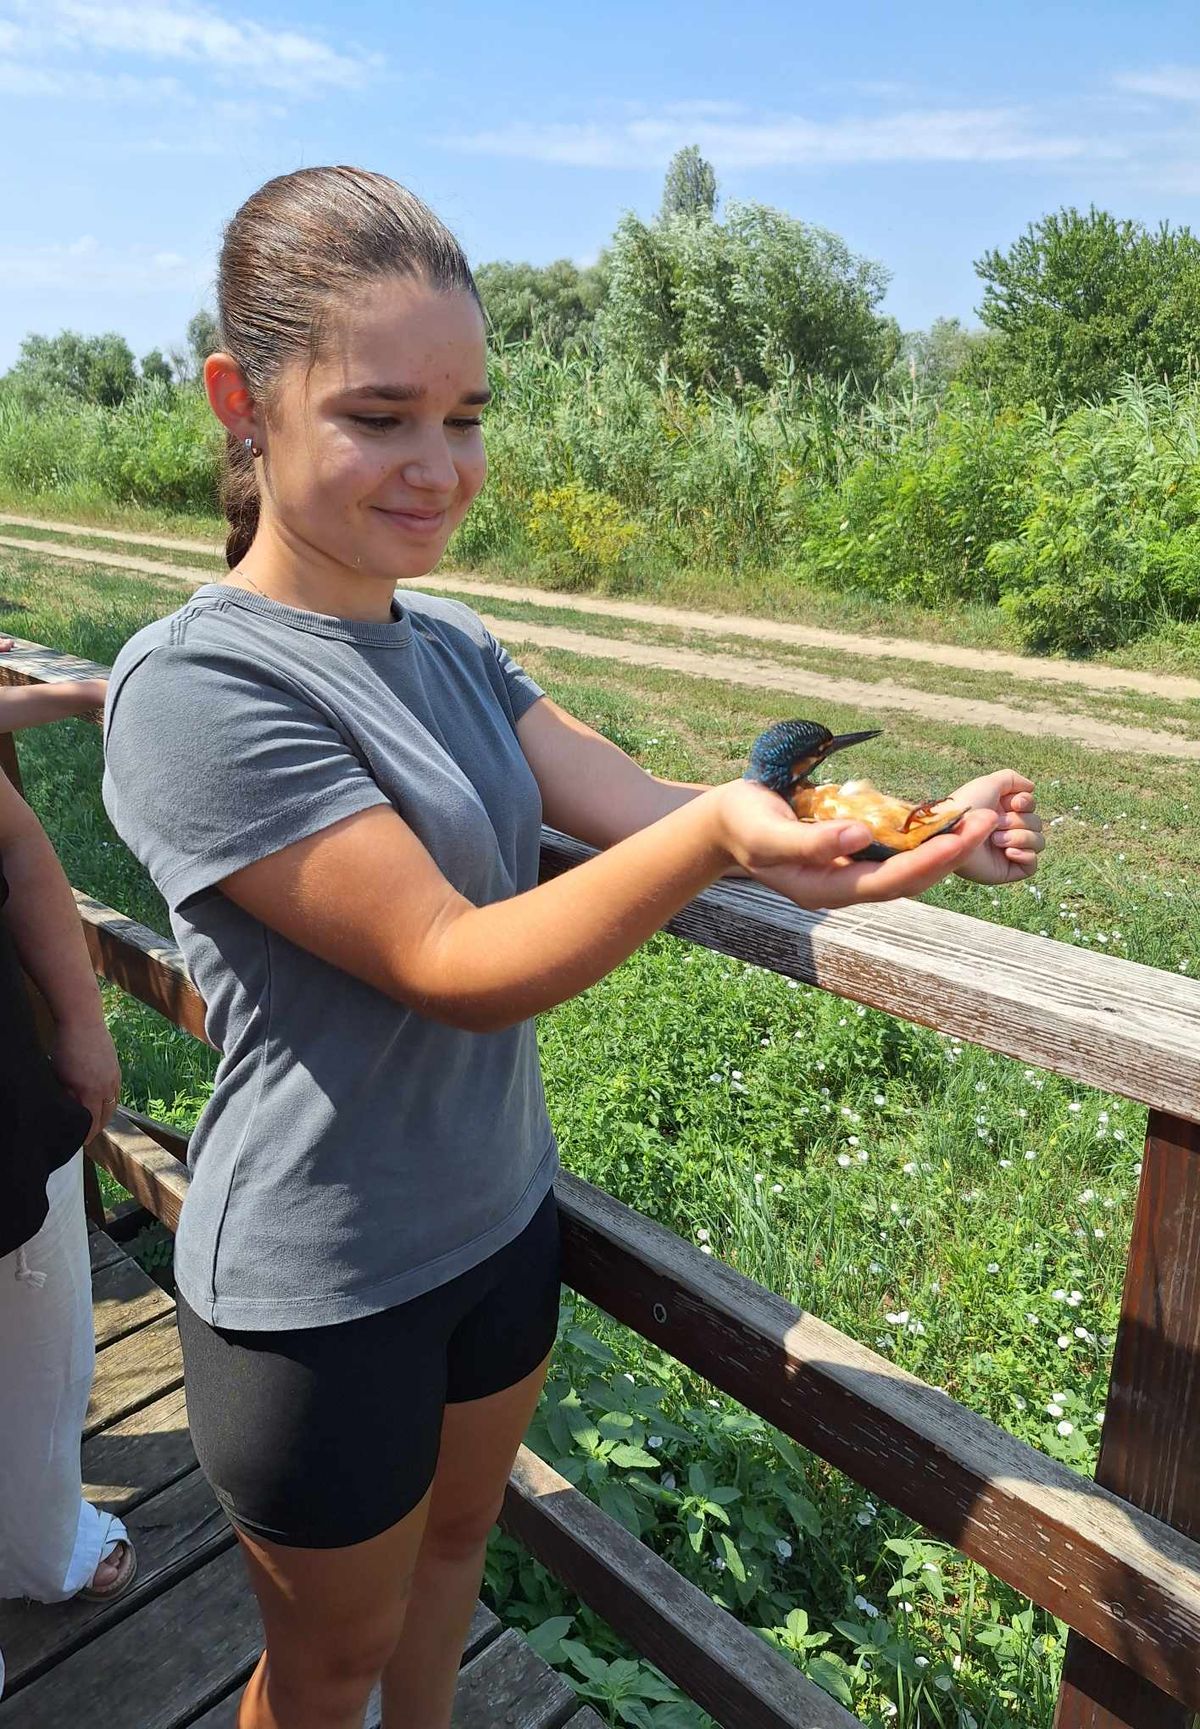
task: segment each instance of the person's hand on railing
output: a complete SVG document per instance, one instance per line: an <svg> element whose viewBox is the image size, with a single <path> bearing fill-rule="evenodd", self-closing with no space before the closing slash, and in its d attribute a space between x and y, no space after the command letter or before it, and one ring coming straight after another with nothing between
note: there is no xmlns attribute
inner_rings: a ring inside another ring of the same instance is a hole
<svg viewBox="0 0 1200 1729"><path fill-rule="evenodd" d="M112 1115L120 1096L121 1073L116 1052L102 1015L84 1011L77 1021L56 1024L51 1051L51 1064L60 1083L92 1116L89 1140L104 1126Z"/></svg>
<svg viewBox="0 0 1200 1729"><path fill-rule="evenodd" d="M969 880L987 885L999 885L1032 877L1038 868L1038 856L1046 845L1041 818L1037 814L1033 782L1008 768L973 780L950 794L948 803L997 812L999 820L991 835L955 868L957 874Z"/></svg>
<svg viewBox="0 0 1200 1729"><path fill-rule="evenodd" d="M920 894L951 873L984 848L1001 819L996 807L968 811L956 831L933 838L911 851L882 861L857 861L850 856L870 843L873 837L864 823L800 822L784 799L760 784L742 779L713 789L722 842L733 861L758 880L808 910L829 909Z"/></svg>

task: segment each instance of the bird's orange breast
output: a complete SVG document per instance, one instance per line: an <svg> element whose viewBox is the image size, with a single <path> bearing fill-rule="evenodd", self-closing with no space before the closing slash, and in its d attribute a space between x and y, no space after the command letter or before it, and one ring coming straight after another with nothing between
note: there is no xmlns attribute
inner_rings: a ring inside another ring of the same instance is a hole
<svg viewBox="0 0 1200 1729"><path fill-rule="evenodd" d="M861 821L870 828L877 843L895 852L911 850L927 839L950 828L965 812L946 803L915 805L882 793L868 780L852 780L841 784L801 785L789 796L792 808L801 820L822 820Z"/></svg>

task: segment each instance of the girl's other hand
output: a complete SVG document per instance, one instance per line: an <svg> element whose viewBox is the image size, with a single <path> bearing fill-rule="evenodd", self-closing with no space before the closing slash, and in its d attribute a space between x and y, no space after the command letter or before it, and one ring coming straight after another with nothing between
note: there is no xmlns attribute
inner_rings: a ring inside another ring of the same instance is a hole
<svg viewBox="0 0 1200 1729"><path fill-rule="evenodd" d="M988 885L998 885L1033 877L1038 867L1038 856L1047 844L1041 819L1037 813L1033 782L1008 768L970 781L950 795L949 803L997 813L998 820L992 833L955 870L965 879Z"/></svg>

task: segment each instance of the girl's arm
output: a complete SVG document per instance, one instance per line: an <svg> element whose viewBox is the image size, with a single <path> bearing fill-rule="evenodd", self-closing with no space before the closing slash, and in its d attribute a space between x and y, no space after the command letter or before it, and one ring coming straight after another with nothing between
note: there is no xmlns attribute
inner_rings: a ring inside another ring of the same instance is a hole
<svg viewBox="0 0 1200 1729"><path fill-rule="evenodd" d="M120 1069L104 1020L99 992L70 887L48 839L31 809L0 771L0 853L10 894L3 913L23 966L45 999L56 1026L50 1060L60 1081L91 1113L93 1134L108 1118L120 1092Z"/></svg>
<svg viewBox="0 0 1200 1729"><path fill-rule="evenodd" d="M732 864L771 874L771 885L800 905L812 908L848 905L922 892L949 872L992 831L993 813L971 812L958 833L935 838L912 853L878 863L852 862L847 856L870 840L863 824L799 823L785 802L760 785L737 781L694 795L655 821L643 805L643 826L574 870L509 899L477 908L448 883L419 839L390 806L378 805L352 815L225 877L219 885L233 901L286 938L431 1018L474 1032L500 1031L574 996L607 974Z"/></svg>
<svg viewBox="0 0 1200 1729"><path fill-rule="evenodd" d="M599 848L610 846L697 797L706 788L692 784L660 780L643 769L619 747L544 697L527 710L517 724L518 740L538 782L547 824ZM1031 782L1009 769L971 781L949 796L951 802L996 812L999 820L992 835L958 866L958 873L974 881L995 884L1033 875L1044 843ZM735 868L725 874L747 874Z"/></svg>

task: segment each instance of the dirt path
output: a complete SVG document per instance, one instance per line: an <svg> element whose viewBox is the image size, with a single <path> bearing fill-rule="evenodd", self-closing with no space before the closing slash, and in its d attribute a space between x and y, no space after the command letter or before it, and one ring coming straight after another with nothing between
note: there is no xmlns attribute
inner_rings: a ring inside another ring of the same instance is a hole
<svg viewBox="0 0 1200 1729"><path fill-rule="evenodd" d="M997 727L1017 734L1062 738L1097 750L1152 754L1200 762L1200 740L1187 740L1168 733L1069 715L1036 704L1018 708L994 702L948 697L887 681L875 683L814 673L767 660L655 646L592 636L575 630L480 615L489 629L516 650L523 643L738 685L760 688L852 707L868 715L888 710L915 713L952 724Z"/></svg>
<svg viewBox="0 0 1200 1729"><path fill-rule="evenodd" d="M0 525L39 529L62 534L113 541L126 545L140 545L159 549L183 551L223 556L224 545L219 541L157 536L141 533L125 532L71 523L0 513Z"/></svg>
<svg viewBox="0 0 1200 1729"><path fill-rule="evenodd" d="M1033 682L1068 684L1095 691L1126 690L1180 701L1200 701L1200 679L1108 666L1056 660L951 644L859 634L735 614L715 614L586 594L569 594L440 571L435 579L437 588L466 596L511 600L569 612L587 611L597 615L684 629L700 634L743 637L761 642L766 650L775 644L822 648L843 653L1009 675ZM125 533L0 513L0 525L30 527L154 548L221 555L223 548L219 542ZM144 568L154 574L173 574L164 566L146 564ZM17 540L0 537L0 545L17 545ZM142 568L134 558L127 558L128 568Z"/></svg>
<svg viewBox="0 0 1200 1729"><path fill-rule="evenodd" d="M921 714L951 724L994 726L1016 734L1062 738L1098 750L1155 754L1176 759L1200 761L1200 740L1184 740L1173 734L1061 713L1043 705L1029 704L1019 707L988 701L944 696L888 681L873 683L811 672L764 659L623 641L567 628L482 615L489 629L515 647L524 644L638 666L849 706L869 715L888 710ZM169 578L193 588L210 579L203 571L136 556L0 535L0 546L28 551L33 544L45 556Z"/></svg>

